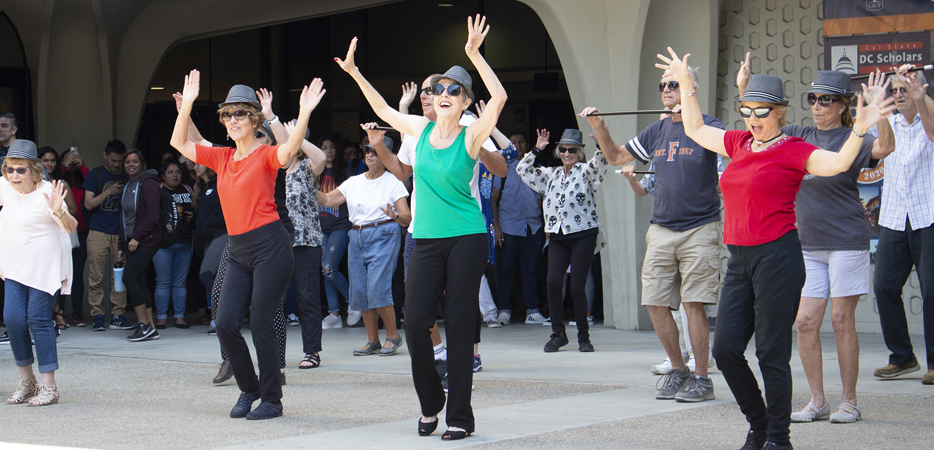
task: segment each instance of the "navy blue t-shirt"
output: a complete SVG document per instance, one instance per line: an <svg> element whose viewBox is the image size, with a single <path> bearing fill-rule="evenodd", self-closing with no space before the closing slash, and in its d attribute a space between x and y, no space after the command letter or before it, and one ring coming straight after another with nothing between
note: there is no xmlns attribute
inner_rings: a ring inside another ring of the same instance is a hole
<svg viewBox="0 0 934 450"><path fill-rule="evenodd" d="M121 200L122 190L116 194L108 196L97 208L90 210L89 229L107 234L119 235L121 224ZM127 177L124 173L117 175L111 173L102 166L93 169L88 173L82 186L87 191L93 191L95 198L102 193L110 182L119 182L126 185Z"/></svg>
<svg viewBox="0 0 934 450"><path fill-rule="evenodd" d="M718 190L717 154L699 146L685 134L683 124L668 117L651 125L626 144L627 150L638 160L644 163L654 162L656 182L652 223L674 231L685 231L720 219L720 199ZM724 130L724 125L714 117L703 115L704 124Z"/></svg>

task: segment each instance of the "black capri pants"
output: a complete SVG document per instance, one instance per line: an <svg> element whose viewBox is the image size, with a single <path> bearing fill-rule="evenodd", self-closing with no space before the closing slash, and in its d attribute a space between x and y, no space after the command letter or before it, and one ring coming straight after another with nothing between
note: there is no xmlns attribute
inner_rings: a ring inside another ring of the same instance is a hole
<svg viewBox="0 0 934 450"><path fill-rule="evenodd" d="M140 246L133 252L126 251L126 262L123 275L123 281L126 288L127 298L129 306L133 308L144 305L148 308L154 308L154 302L152 293L148 287L148 269L154 256L159 251L159 245L148 247L144 247Z"/></svg>
<svg viewBox="0 0 934 450"><path fill-rule="evenodd" d="M293 256L289 234L279 220L242 234L229 236L229 260L217 308L216 328L222 348L227 355L239 388L244 393L259 393L263 402L278 404L282 396L279 371L279 345L274 327L274 321L280 301L287 287L293 268ZM249 350L240 331L241 321L249 307L251 332L258 360L259 374L258 380Z"/></svg>

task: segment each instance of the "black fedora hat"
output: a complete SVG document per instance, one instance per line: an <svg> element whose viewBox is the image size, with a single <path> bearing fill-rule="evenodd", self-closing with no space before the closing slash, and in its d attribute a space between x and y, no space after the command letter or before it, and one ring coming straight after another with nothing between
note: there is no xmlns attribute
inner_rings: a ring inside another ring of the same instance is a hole
<svg viewBox="0 0 934 450"><path fill-rule="evenodd" d="M219 104L218 107L223 108L226 104L243 103L250 104L262 110L262 106L259 102L254 90L248 86L242 85L234 85L229 91L227 96L224 102Z"/></svg>
<svg viewBox="0 0 934 450"><path fill-rule="evenodd" d="M575 129L565 129L562 134L561 138L556 144L569 144L576 145L582 148L585 147L582 137L582 131Z"/></svg>

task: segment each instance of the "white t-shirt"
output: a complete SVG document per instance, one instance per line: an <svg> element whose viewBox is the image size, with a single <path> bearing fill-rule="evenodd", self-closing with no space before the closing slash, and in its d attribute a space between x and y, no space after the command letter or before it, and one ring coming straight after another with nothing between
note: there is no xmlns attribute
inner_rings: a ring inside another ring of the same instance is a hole
<svg viewBox="0 0 934 450"><path fill-rule="evenodd" d="M26 286L51 294L61 289L61 295L71 294L72 270L72 257L70 238L53 219L53 212L48 206L43 194L52 195L52 185L42 180L34 192L27 194L18 193L5 178L0 177L0 205L4 206L0 212L0 223L3 231L0 235L0 276L4 279L8 278Z"/></svg>
<svg viewBox="0 0 934 450"><path fill-rule="evenodd" d="M416 157L416 149L418 142L418 138L410 135L404 134L398 157L401 162L414 168L414 164ZM474 167L474 173L470 183L471 194L477 201L479 206L481 201L479 189L479 170L480 158L478 157L477 162ZM410 207L413 219L408 228L408 233L413 233L416 207L416 193L413 185L413 190L411 197ZM476 121L476 117L467 114L463 114L458 123L463 126L468 126ZM482 148L493 153L498 151L493 142L489 137L483 144Z"/></svg>
<svg viewBox="0 0 934 450"><path fill-rule="evenodd" d="M382 210L388 203L393 204L401 198L407 197L408 193L403 183L392 174L387 171L381 176L373 181L366 178L366 173L350 177L337 188L345 197L349 213L349 218L352 223L357 226L380 222L390 219Z"/></svg>

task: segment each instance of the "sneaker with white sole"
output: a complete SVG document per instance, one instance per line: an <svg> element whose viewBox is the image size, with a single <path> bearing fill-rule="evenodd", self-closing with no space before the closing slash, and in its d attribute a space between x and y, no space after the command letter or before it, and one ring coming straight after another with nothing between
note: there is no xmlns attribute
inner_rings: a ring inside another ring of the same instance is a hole
<svg viewBox="0 0 934 450"><path fill-rule="evenodd" d="M136 331L131 335L127 337L127 340L131 342L138 342L151 339L153 340L158 339L158 334L153 326L140 323L136 327Z"/></svg>
<svg viewBox="0 0 934 450"><path fill-rule="evenodd" d="M288 315L287 319L288 323L288 326L299 326L300 324L299 319L296 314L293 313Z"/></svg>
<svg viewBox="0 0 934 450"><path fill-rule="evenodd" d="M502 325L509 325L511 318L511 312L505 311L499 313L497 320Z"/></svg>
<svg viewBox="0 0 934 450"><path fill-rule="evenodd" d="M666 357L662 363L652 366L651 371L653 374L660 375L666 375L672 370L672 366L670 358Z"/></svg>
<svg viewBox="0 0 934 450"><path fill-rule="evenodd" d="M356 325L360 320L362 316L362 312L349 309L347 311L347 318L346 322L348 327L352 327Z"/></svg>
<svg viewBox="0 0 934 450"><path fill-rule="evenodd" d="M594 318L591 314L587 319L588 325L589 326L594 326ZM570 321L569 324L569 326L577 326L577 322L575 321Z"/></svg>
<svg viewBox="0 0 934 450"><path fill-rule="evenodd" d="M325 318L323 319L322 324L322 329L338 329L343 327L342 321L339 315L327 314Z"/></svg>
<svg viewBox="0 0 934 450"><path fill-rule="evenodd" d="M4 332L3 335L0 335L0 345L10 345L8 332Z"/></svg>
<svg viewBox="0 0 934 450"><path fill-rule="evenodd" d="M687 363L688 368L692 373L695 372L696 364L695 360L693 355L691 355ZM709 355L708 358L708 368L707 366L708 371L716 369L715 368L716 363L713 357Z"/></svg>
<svg viewBox="0 0 934 450"><path fill-rule="evenodd" d="M671 400L676 398L676 396L687 383L693 378L692 373L686 370L682 371L677 369L672 369L669 373L659 380L656 384L657 394L655 399L664 400ZM659 382L662 386L658 387Z"/></svg>
<svg viewBox="0 0 934 450"><path fill-rule="evenodd" d="M525 324L541 324L547 322L549 318L545 318L539 311L535 313L530 314L526 317Z"/></svg>
<svg viewBox="0 0 934 450"><path fill-rule="evenodd" d="M475 373L480 372L483 370L481 358L479 354L473 356L473 372Z"/></svg>
<svg viewBox="0 0 934 450"><path fill-rule="evenodd" d="M493 317L485 320L486 326L489 328L498 328L502 327L502 325L499 321L497 317Z"/></svg>
<svg viewBox="0 0 934 450"><path fill-rule="evenodd" d="M674 399L678 402L700 402L715 399L714 387L711 380L707 377L696 375L691 375L687 380L679 391L675 394Z"/></svg>

